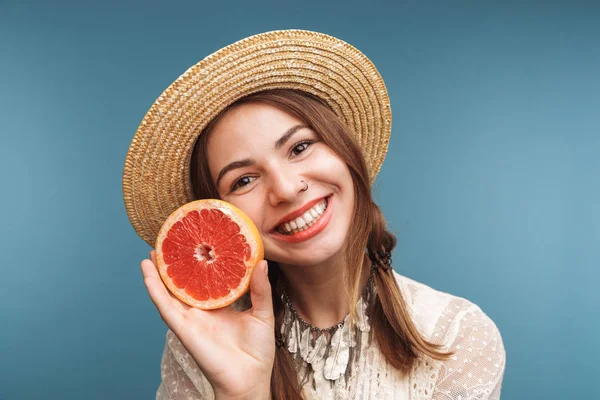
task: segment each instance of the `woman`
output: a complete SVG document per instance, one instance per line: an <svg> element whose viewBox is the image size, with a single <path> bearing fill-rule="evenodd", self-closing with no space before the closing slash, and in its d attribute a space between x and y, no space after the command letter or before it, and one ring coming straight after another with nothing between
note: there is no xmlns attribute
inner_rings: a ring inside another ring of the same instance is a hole
<svg viewBox="0 0 600 400"><path fill-rule="evenodd" d="M477 306L464 299L442 293L395 273L389 258L396 238L386 230L383 215L371 199L370 187L385 157L391 126L390 104L381 78L366 56L347 44L329 36L305 31L278 31L254 36L228 46L192 67L160 96L144 119L130 147L124 174L124 195L130 219L139 234L152 245L161 222L175 208L195 198L220 198L239 207L251 218L261 233L267 262L261 260L252 277L249 302L240 301L233 307L207 312L189 308L168 293L156 270L154 252L141 265L148 292L169 328L161 369L162 381L156 396L161 399L206 398L240 398L475 399L499 398L505 360L503 344L496 326Z"/></svg>

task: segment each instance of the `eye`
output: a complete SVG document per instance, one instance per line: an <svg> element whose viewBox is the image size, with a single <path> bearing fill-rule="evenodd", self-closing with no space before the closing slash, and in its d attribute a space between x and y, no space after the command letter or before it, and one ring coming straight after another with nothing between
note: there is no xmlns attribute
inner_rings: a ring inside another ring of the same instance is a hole
<svg viewBox="0 0 600 400"><path fill-rule="evenodd" d="M231 192L235 191L236 190L241 187L245 186L252 182L252 181L257 178L249 176L248 176L243 176L234 182L231 188Z"/></svg>
<svg viewBox="0 0 600 400"><path fill-rule="evenodd" d="M305 151L314 141L310 140L305 140L294 145L291 151L295 156L296 156Z"/></svg>

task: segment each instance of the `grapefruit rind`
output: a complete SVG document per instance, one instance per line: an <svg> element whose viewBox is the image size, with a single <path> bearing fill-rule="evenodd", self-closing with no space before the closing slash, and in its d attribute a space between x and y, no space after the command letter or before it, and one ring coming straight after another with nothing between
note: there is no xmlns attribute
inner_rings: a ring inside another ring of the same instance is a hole
<svg viewBox="0 0 600 400"><path fill-rule="evenodd" d="M186 304L199 309L208 310L225 307L233 303L248 291L252 274L256 263L264 258L264 250L262 240L259 232L252 220L242 210L227 202L216 199L204 199L190 202L180 207L171 214L164 223L158 233L155 247L157 267L162 280L172 294ZM213 298L202 301L192 297L182 288L177 287L167 273L168 266L164 260L162 249L162 243L173 225L184 218L189 212L202 210L203 209L217 209L222 212L240 227L240 232L245 238L251 249L249 260L242 260L246 267L246 273L237 288L232 289L228 295L217 299Z"/></svg>

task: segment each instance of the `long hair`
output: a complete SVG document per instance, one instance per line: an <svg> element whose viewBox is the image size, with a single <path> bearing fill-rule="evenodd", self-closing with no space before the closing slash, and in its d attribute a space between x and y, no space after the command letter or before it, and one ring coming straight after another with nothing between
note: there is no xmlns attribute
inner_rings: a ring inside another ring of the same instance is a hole
<svg viewBox="0 0 600 400"><path fill-rule="evenodd" d="M391 252L396 244L396 237L386 229L386 222L380 209L373 201L369 185L367 167L361 151L348 128L322 100L308 93L290 89L274 89L253 94L238 100L221 113L204 129L195 146L190 165L193 192L196 198L218 198L218 193L210 173L207 158L207 142L209 135L226 110L242 104L258 102L271 105L301 120L314 131L329 148L345 161L351 173L355 192L353 222L347 236L349 241L345 245L347 266L343 276L349 302L352 323L357 320L356 304L361 293L361 279L364 269L370 266L364 263L366 249L371 255L381 251ZM377 268L374 279L376 285L377 295L369 310L373 333L376 343L388 362L403 373L408 373L416 360L422 354L441 361L451 354L440 351L441 346L430 342L421 336L413 322L392 270ZM293 359L284 347L277 346L271 382L271 389L274 399L302 399L301 392ZM276 328L282 325L284 306L275 289L282 272L276 267L269 268L269 278L273 293L273 302ZM276 337L281 341L279 330L275 330Z"/></svg>

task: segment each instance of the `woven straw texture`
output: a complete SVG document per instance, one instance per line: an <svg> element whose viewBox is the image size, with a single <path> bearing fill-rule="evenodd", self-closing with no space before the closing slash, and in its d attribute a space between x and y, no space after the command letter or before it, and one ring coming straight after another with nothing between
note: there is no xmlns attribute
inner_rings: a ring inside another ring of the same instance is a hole
<svg viewBox="0 0 600 400"><path fill-rule="evenodd" d="M366 159L371 185L379 171L387 152L391 129L391 112L388 94L381 76L368 58L354 47L329 35L304 30L285 30L258 34L229 45L210 55L187 70L161 94L144 117L132 140L125 162L122 185L125 205L131 223L140 237L153 247L159 229L171 212L193 200L189 165L194 144L204 127L225 108L237 100L250 94L268 89L287 88L308 92L324 100L354 133Z"/></svg>

